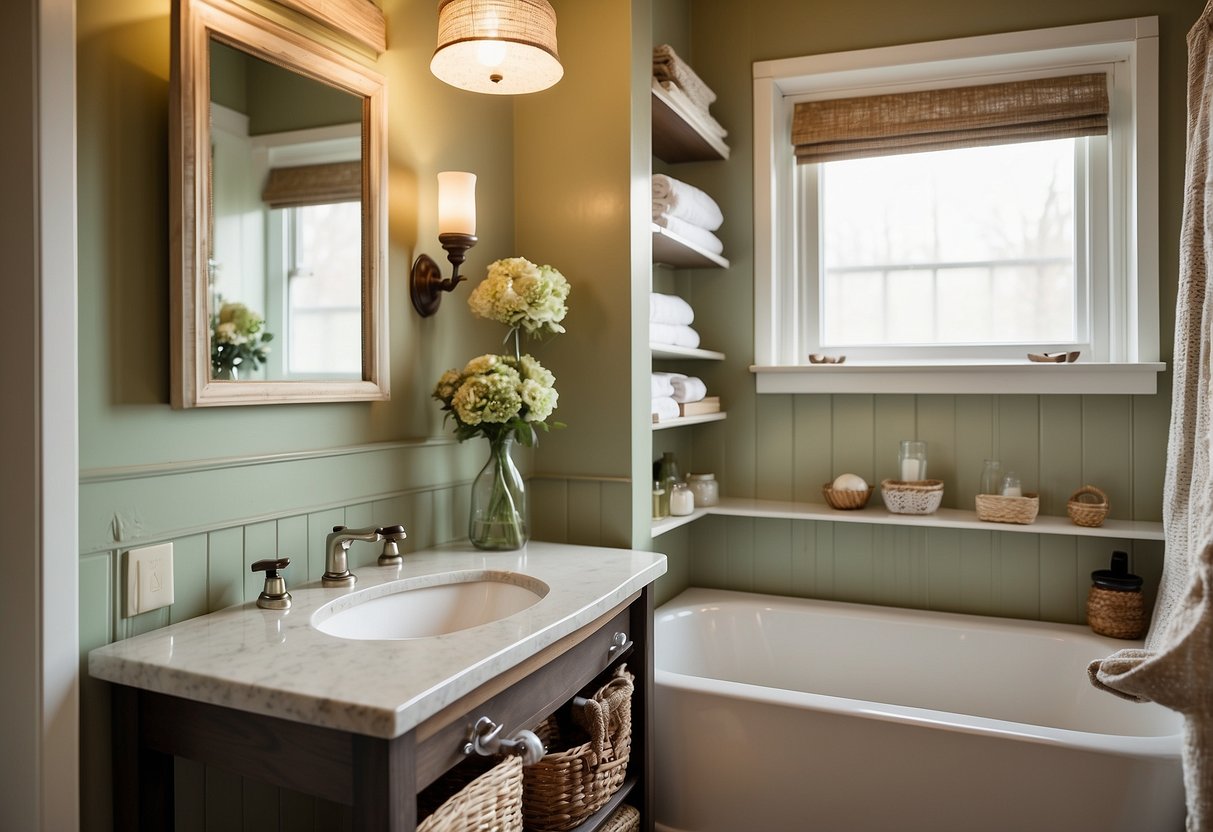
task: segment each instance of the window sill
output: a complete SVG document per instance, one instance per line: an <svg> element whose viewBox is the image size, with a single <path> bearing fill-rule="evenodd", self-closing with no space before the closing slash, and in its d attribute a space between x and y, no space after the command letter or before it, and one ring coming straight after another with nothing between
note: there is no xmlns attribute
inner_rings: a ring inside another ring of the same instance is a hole
<svg viewBox="0 0 1213 832"><path fill-rule="evenodd" d="M954 362L925 363L861 362L827 365L750 366L756 376L758 393L978 394L1156 394L1158 374L1166 369L1162 362L1044 364L1013 362Z"/></svg>

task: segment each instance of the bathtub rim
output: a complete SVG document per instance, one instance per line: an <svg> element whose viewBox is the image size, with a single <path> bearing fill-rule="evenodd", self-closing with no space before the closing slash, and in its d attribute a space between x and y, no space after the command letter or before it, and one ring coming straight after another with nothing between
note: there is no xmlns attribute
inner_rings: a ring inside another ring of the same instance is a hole
<svg viewBox="0 0 1213 832"><path fill-rule="evenodd" d="M1094 733L924 708L876 702L688 674L661 668L655 651L654 682L656 686L778 706L806 708L827 713L1064 748L1071 748L1123 756L1180 760L1184 730L1153 736ZM1067 630L1102 641L1112 642L1110 652L1142 644L1097 636L1084 626L1037 621L817 599L690 587L657 608L654 613L654 638L659 641L662 618L682 610L696 611L707 605L720 606L726 602L754 604L758 598L774 602L805 603L814 606L887 617L907 615L918 618L953 619L979 629L1000 629L1010 624L1017 628L1045 631Z"/></svg>

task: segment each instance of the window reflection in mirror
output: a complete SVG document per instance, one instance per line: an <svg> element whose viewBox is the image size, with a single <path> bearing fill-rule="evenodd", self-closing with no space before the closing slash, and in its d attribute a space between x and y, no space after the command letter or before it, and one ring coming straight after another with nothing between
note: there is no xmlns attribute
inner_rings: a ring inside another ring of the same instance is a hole
<svg viewBox="0 0 1213 832"><path fill-rule="evenodd" d="M212 380L264 381L362 378L363 310L362 98L283 68L213 39L209 43L212 199L209 208L208 301Z"/></svg>

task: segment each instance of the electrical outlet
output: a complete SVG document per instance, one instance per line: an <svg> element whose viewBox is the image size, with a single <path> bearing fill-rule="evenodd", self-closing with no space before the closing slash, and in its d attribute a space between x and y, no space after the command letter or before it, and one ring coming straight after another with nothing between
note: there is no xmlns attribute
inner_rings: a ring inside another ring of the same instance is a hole
<svg viewBox="0 0 1213 832"><path fill-rule="evenodd" d="M170 605L174 602L173 561L173 543L159 545L129 550L127 554L127 617Z"/></svg>

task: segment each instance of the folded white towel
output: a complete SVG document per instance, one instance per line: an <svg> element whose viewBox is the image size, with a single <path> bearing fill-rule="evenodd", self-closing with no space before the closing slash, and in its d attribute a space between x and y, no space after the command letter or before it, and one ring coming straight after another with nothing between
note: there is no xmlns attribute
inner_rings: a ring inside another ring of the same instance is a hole
<svg viewBox="0 0 1213 832"><path fill-rule="evenodd" d="M700 336L691 326L663 324L650 322L650 339L652 343L693 348L698 348L700 341Z"/></svg>
<svg viewBox="0 0 1213 832"><path fill-rule="evenodd" d="M708 87L682 58L678 56L670 45L662 44L653 49L653 75L661 80L675 81L697 105L706 110L716 99L716 94Z"/></svg>
<svg viewBox="0 0 1213 832"><path fill-rule="evenodd" d="M717 230L723 222L724 218L719 206L711 196L696 187L664 174L654 174L652 178L653 212L652 217L656 219L660 216L675 217L711 231Z"/></svg>
<svg viewBox="0 0 1213 832"><path fill-rule="evenodd" d="M723 243L712 231L693 224L679 218L666 215L662 215L652 220L658 225L664 227L677 236L701 248L714 254L721 254L723 250Z"/></svg>
<svg viewBox="0 0 1213 832"><path fill-rule="evenodd" d="M665 421L679 416L681 411L677 402L671 397L662 397L652 399L652 405L651 414L656 415L658 421Z"/></svg>
<svg viewBox="0 0 1213 832"><path fill-rule="evenodd" d="M687 301L678 296L652 292L650 296L650 321L656 323L688 325L694 322L694 310Z"/></svg>
<svg viewBox="0 0 1213 832"><path fill-rule="evenodd" d="M707 394L705 383L697 377L686 377L678 379L674 379L670 382L674 390L673 397L676 402L681 403L697 402L705 398Z"/></svg>
<svg viewBox="0 0 1213 832"><path fill-rule="evenodd" d="M651 378L651 397L655 399L665 397L670 397L674 394L674 389L670 379L662 374L654 373Z"/></svg>
<svg viewBox="0 0 1213 832"><path fill-rule="evenodd" d="M716 136L723 140L728 136L728 132L711 114L707 109L699 106L675 82L663 81L653 78L653 85L661 87L679 115L696 126L702 133Z"/></svg>

